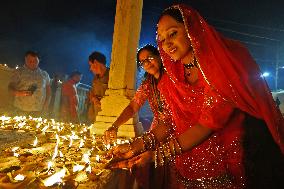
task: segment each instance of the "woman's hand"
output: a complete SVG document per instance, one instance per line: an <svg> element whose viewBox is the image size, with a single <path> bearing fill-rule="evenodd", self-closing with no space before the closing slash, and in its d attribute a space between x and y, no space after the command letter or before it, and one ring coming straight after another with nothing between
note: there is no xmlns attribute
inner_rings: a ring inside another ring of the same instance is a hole
<svg viewBox="0 0 284 189"><path fill-rule="evenodd" d="M130 144L123 144L113 147L109 153L110 154L111 154L114 159L113 161L116 162L116 161L120 161L128 159L134 156L134 152L133 149L132 149Z"/></svg>
<svg viewBox="0 0 284 189"><path fill-rule="evenodd" d="M117 138L117 135L118 127L117 127L113 125L107 129L104 133L104 140L105 144L110 144L114 142Z"/></svg>
<svg viewBox="0 0 284 189"><path fill-rule="evenodd" d="M153 151L147 151L143 153L130 159L118 162L111 165L110 168L117 168L121 169L125 168L127 169L131 169L135 167L143 167L147 164L153 160Z"/></svg>

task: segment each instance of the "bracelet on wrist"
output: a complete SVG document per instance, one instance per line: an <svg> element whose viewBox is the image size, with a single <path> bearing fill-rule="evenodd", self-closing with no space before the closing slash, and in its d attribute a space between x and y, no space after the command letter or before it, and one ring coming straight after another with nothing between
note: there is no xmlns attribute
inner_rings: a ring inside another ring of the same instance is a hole
<svg viewBox="0 0 284 189"><path fill-rule="evenodd" d="M113 125L108 129L111 130L112 129L116 131L117 132L119 127L114 125Z"/></svg>

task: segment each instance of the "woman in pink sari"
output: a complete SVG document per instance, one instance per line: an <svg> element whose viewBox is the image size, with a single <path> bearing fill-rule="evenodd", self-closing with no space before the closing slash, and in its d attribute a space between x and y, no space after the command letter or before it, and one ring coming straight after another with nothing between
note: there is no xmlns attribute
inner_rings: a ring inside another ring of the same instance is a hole
<svg viewBox="0 0 284 189"><path fill-rule="evenodd" d="M261 75L258 67L244 46L238 42L225 38L217 32L192 8L182 5L177 5L165 10L159 20L157 27L157 39L160 52L166 72L162 77L158 85L160 92L164 97L166 102L170 107L174 123L173 128L162 123L156 128L140 137L136 138L130 145L122 145L114 149L114 155L120 158L127 159L147 150L152 150L156 152L155 160L157 165L162 164L166 161L174 161L179 179L181 183L180 188L274 188L275 179L268 176L271 172L265 173L269 168L268 164L273 160L273 169L280 169L283 164L283 156L280 151L284 152L284 120L274 102L267 86ZM266 153L258 148L271 146L267 144L257 147L256 152L248 151L244 145L250 147L252 140L259 145L263 140L269 140L271 136L248 135L246 128L255 128L253 132L265 129L267 127L276 143L271 143L273 149L268 152L275 159L271 160L256 156ZM260 163L262 174L255 176L255 171ZM258 164L249 168L251 162ZM275 176L281 177L280 173Z"/></svg>

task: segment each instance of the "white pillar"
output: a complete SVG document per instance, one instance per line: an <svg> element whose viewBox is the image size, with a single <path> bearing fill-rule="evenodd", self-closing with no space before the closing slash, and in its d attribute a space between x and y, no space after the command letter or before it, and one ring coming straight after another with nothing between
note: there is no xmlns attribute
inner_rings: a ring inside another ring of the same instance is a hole
<svg viewBox="0 0 284 189"><path fill-rule="evenodd" d="M108 88L104 97L101 102L102 111L98 115L92 131L97 134L102 134L113 123L123 110L129 103L135 93L136 73L136 53L139 41L141 25L142 14L143 0L117 0L115 22L113 38L112 51ZM118 132L118 136L133 137L142 133L143 129L141 123L138 122L138 117L137 115L131 119L119 128Z"/></svg>

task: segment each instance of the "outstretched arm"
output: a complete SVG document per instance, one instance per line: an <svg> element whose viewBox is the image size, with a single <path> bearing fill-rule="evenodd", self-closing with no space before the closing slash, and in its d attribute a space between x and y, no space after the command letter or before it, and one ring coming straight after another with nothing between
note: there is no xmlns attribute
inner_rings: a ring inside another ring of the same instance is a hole
<svg viewBox="0 0 284 189"><path fill-rule="evenodd" d="M131 101L129 104L123 111L113 124L115 126L118 128L119 126L123 124L132 117L133 117L135 113L137 113L140 108L140 107L135 101Z"/></svg>

